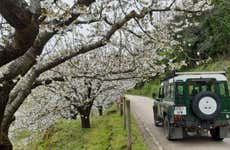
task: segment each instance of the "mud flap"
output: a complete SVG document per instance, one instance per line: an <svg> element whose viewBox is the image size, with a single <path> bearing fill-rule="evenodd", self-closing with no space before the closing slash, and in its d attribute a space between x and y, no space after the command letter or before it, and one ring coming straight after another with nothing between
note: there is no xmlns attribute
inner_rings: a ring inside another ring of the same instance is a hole
<svg viewBox="0 0 230 150"><path fill-rule="evenodd" d="M220 127L220 138L230 138L230 127Z"/></svg>
<svg viewBox="0 0 230 150"><path fill-rule="evenodd" d="M170 137L169 138L173 140L176 139L183 139L184 135L183 137L184 133L183 135L183 128L174 127L170 127L169 135Z"/></svg>

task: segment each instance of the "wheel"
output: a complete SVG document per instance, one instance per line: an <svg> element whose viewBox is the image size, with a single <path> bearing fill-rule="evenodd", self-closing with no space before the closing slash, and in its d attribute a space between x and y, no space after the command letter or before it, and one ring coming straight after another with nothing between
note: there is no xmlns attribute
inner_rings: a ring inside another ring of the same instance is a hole
<svg viewBox="0 0 230 150"><path fill-rule="evenodd" d="M211 129L210 132L212 139L214 139L216 141L221 141L225 138L220 138L220 129L218 126L217 128Z"/></svg>
<svg viewBox="0 0 230 150"><path fill-rule="evenodd" d="M169 123L168 118L166 115L164 118L164 124L163 122L164 130L164 134L166 138L166 139L171 140L173 140L171 137L172 132L171 134L171 132Z"/></svg>
<svg viewBox="0 0 230 150"><path fill-rule="evenodd" d="M166 138L167 139L171 141L177 140L181 139L180 140L184 138L185 136L184 137L185 132L184 128L180 127L175 127L170 125L169 121L168 116L165 116L164 119L164 125L163 123L164 129L164 134Z"/></svg>
<svg viewBox="0 0 230 150"><path fill-rule="evenodd" d="M154 123L154 124L157 128L158 127L162 126L162 122L158 119L157 115L157 111L155 107L153 107Z"/></svg>
<svg viewBox="0 0 230 150"><path fill-rule="evenodd" d="M220 112L221 105L220 98L214 93L206 91L207 92L201 92L199 93L193 98L192 103L192 109L194 114L199 118L203 120L211 120L215 118Z"/></svg>

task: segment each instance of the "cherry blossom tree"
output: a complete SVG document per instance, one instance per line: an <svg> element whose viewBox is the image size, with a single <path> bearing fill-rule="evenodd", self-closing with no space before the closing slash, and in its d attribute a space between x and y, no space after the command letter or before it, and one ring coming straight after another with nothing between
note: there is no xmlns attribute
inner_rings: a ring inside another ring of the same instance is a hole
<svg viewBox="0 0 230 150"><path fill-rule="evenodd" d="M108 45L112 41L118 30L123 30L137 36L135 33L138 28L146 35L150 38L152 37L143 25L144 23L147 25L154 12L167 12L171 11L188 12L202 11L193 5L192 9L175 7L176 0L172 0L168 5L160 5L154 1L112 1L104 0L95 2L95 0L78 0L69 5L60 0L1 0L0 11L1 16L0 57L0 99L1 103L0 108L0 149L5 150L12 149L12 145L8 137L8 131L11 124L15 119L14 115L15 113L30 93L32 89L39 85L38 80L39 76L49 70L73 58L99 48ZM63 45L63 42L70 44ZM68 38L68 41L63 41ZM73 32L77 34L70 34Z"/></svg>

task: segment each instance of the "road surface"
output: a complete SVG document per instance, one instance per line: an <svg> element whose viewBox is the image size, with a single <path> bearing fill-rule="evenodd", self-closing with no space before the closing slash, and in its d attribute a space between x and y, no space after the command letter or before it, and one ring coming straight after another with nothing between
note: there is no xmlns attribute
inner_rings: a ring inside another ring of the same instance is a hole
<svg viewBox="0 0 230 150"><path fill-rule="evenodd" d="M191 136L185 139L177 141L168 141L164 136L163 128L161 127L155 127L153 121L153 115L152 108L153 100L149 98L140 96L137 96L127 95L127 98L131 100L131 110L139 127L141 130L144 137L145 141L151 150L161 149L164 150L230 150L230 138L226 139L223 140L225 141L219 142L213 141L210 137L206 136Z"/></svg>

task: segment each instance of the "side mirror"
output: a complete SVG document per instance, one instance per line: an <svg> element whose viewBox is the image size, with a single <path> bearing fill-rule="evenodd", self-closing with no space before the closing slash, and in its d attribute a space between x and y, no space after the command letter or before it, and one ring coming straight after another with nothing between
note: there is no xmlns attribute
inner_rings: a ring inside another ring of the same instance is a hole
<svg viewBox="0 0 230 150"><path fill-rule="evenodd" d="M156 93L152 93L152 98L156 98Z"/></svg>

